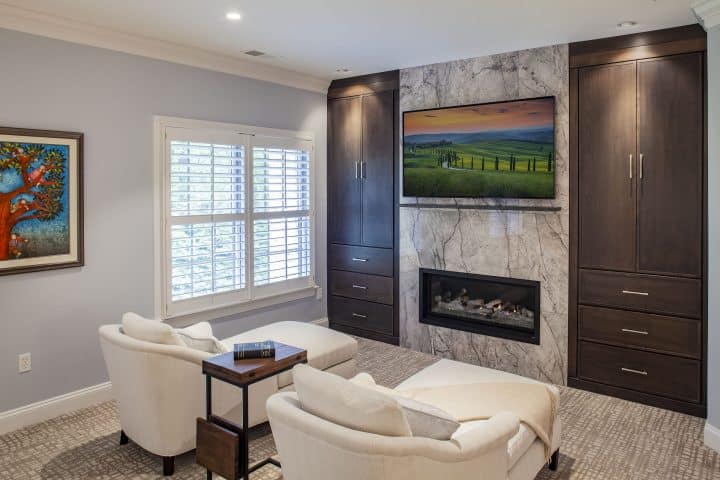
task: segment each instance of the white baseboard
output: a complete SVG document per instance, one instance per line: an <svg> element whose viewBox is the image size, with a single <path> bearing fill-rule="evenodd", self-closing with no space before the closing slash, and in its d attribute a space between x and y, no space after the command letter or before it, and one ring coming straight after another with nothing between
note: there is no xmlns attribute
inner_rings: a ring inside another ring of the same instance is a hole
<svg viewBox="0 0 720 480"><path fill-rule="evenodd" d="M18 408L0 413L0 435L15 430L47 420L112 399L110 381L75 391Z"/></svg>
<svg viewBox="0 0 720 480"><path fill-rule="evenodd" d="M329 327L329 319L326 317L318 319L312 321L311 323L325 327Z"/></svg>
<svg viewBox="0 0 720 480"><path fill-rule="evenodd" d="M706 422L704 432L704 442L707 447L712 449L720 453L720 429Z"/></svg>

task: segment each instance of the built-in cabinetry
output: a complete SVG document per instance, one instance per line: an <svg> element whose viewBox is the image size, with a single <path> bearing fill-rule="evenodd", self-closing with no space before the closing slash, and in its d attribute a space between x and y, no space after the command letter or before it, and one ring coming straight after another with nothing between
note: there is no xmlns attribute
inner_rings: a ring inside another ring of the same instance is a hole
<svg viewBox="0 0 720 480"><path fill-rule="evenodd" d="M328 313L331 328L392 343L398 343L397 275L396 236L397 201L397 176L398 71L333 81L328 92L328 303Z"/></svg>
<svg viewBox="0 0 720 480"><path fill-rule="evenodd" d="M705 220L705 33L697 26L659 32L571 45L571 245L570 384L580 387L701 416L705 414Z"/></svg>

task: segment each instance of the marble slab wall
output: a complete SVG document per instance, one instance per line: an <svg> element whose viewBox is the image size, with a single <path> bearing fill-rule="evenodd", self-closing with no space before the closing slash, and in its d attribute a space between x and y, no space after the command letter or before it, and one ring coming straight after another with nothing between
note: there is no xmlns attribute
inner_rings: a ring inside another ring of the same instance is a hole
<svg viewBox="0 0 720 480"><path fill-rule="evenodd" d="M400 72L400 111L547 96L556 96L556 198L551 200L505 199L432 199L401 197L400 220L400 333L402 346L449 358L507 371L558 384L565 384L567 376L569 181L568 168L569 102L568 45L553 46L405 69ZM419 267L536 280L541 281L541 344L536 345L418 323ZM559 207L560 211L503 211L504 206L522 207L531 206ZM489 205L498 207L493 210L459 209L458 205ZM418 208L412 204L442 204L444 208Z"/></svg>

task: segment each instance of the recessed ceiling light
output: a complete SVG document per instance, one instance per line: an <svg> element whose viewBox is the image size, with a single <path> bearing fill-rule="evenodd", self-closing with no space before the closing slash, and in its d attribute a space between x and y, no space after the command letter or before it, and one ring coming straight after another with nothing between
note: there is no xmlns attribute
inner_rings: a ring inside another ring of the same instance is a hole
<svg viewBox="0 0 720 480"><path fill-rule="evenodd" d="M229 20L234 21L238 21L242 19L242 14L236 11L231 11L226 14L226 18Z"/></svg>
<svg viewBox="0 0 720 480"><path fill-rule="evenodd" d="M635 21L624 21L617 24L617 27L623 29L627 28L631 28L637 26L637 22Z"/></svg>
<svg viewBox="0 0 720 480"><path fill-rule="evenodd" d="M341 67L336 69L336 73L344 74L345 73L350 73L351 71L350 69L345 67Z"/></svg>

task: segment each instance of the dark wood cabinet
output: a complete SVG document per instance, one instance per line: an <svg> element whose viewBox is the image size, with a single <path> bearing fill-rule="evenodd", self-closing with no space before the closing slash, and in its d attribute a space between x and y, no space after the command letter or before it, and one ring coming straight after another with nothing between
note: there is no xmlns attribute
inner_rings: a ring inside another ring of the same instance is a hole
<svg viewBox="0 0 720 480"><path fill-rule="evenodd" d="M329 125L328 144L328 158L333 160L328 162L328 178L333 180L328 182L328 203L331 207L331 213L328 217L328 237L331 242L359 244L362 236L362 224L361 219L362 207L361 184L359 180L362 149L362 100L358 97L336 99L328 103L328 117L333 122Z"/></svg>
<svg viewBox="0 0 720 480"><path fill-rule="evenodd" d="M634 62L616 65L606 65L584 69L579 74L579 115L582 120L579 126L580 153L582 157L579 172L582 191L579 200L582 213L580 217L580 266L587 268L597 268L623 270L633 270L635 266L636 234L636 200L634 176L634 160L637 156L635 128L636 122L636 66Z"/></svg>
<svg viewBox="0 0 720 480"><path fill-rule="evenodd" d="M394 300L397 296L397 178L398 99L399 71L395 71L333 81L328 92L328 205L328 312L331 327L351 333L398 344L398 308Z"/></svg>
<svg viewBox="0 0 720 480"><path fill-rule="evenodd" d="M705 386L707 325L705 268L706 232L706 186L705 32L696 25L648 35L622 37L570 45L571 80L570 107L571 239L569 385L575 386L700 416L706 413Z"/></svg>
<svg viewBox="0 0 720 480"><path fill-rule="evenodd" d="M638 193L638 271L644 272L697 277L701 275L702 200L703 118L703 54L697 53L638 62Z"/></svg>

